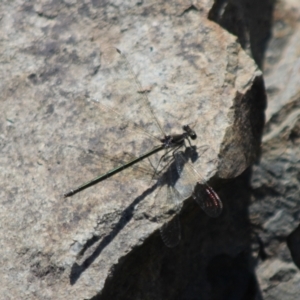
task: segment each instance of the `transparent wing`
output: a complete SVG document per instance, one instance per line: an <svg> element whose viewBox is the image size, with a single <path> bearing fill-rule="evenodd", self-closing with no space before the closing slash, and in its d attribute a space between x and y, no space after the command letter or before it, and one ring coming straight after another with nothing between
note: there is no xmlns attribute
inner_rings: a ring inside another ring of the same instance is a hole
<svg viewBox="0 0 300 300"><path fill-rule="evenodd" d="M145 181L148 183L158 180L159 176L160 175L155 173L155 168L152 162L153 159L150 157L146 159L139 162L132 166L130 171L126 175L127 179L136 180L140 180ZM116 160L115 158L111 158L119 165L123 165L128 161L135 159L136 157L129 153L127 153L123 156L123 160Z"/></svg>
<svg viewBox="0 0 300 300"><path fill-rule="evenodd" d="M94 102L96 106L96 109L99 109L99 112L103 113L103 118L105 115L105 119L110 121L109 124L113 124L114 127L119 127L123 130L130 131L133 133L141 135L148 138L152 139L153 143L155 142L159 144L161 144L160 140L161 136L156 136L146 131L143 127L138 124L133 120L127 118L121 114L111 107L105 105L101 103L97 100L93 100L93 104Z"/></svg>
<svg viewBox="0 0 300 300"><path fill-rule="evenodd" d="M178 174L179 177L175 185L176 188L184 198L187 198L191 196L194 190L195 186L197 182L197 178L194 169L188 161L189 157L184 153L181 151L176 151L174 154L175 161Z"/></svg>
<svg viewBox="0 0 300 300"><path fill-rule="evenodd" d="M179 214L181 207L182 201L184 198L174 187L175 182L174 181L176 177L176 169L171 165L159 182L161 186L160 192L156 196L156 202L159 202L160 214L165 214L169 215L168 220L160 229L161 236L163 241L167 247L174 247L178 245L180 241L181 237L181 231L179 218Z"/></svg>
<svg viewBox="0 0 300 300"><path fill-rule="evenodd" d="M196 188L196 192L193 196L194 199L207 215L211 217L217 217L221 214L223 206L222 202L217 193L210 186L206 185L202 185L198 184Z"/></svg>
<svg viewBox="0 0 300 300"><path fill-rule="evenodd" d="M132 69L132 67L128 61L127 57L121 51L114 47L106 47L101 54L101 68L98 76L97 93L95 90L95 94L99 94L99 102L112 107L123 116L134 121L148 131L146 132L159 134L159 136L164 136L165 134L159 121L155 115L152 108L146 92L141 92L143 89Z"/></svg>
<svg viewBox="0 0 300 300"><path fill-rule="evenodd" d="M187 198L192 195L194 199L204 211L207 215L211 217L215 217L219 216L221 212L223 207L222 202L218 195L205 181L200 175L188 161L189 158L187 154L181 151L177 151L174 155L175 157L176 165L180 178L177 185L180 189L182 184L185 188L183 188L184 194ZM195 193L194 191L196 184L197 185Z"/></svg>
<svg viewBox="0 0 300 300"><path fill-rule="evenodd" d="M173 219L163 225L160 229L160 231L161 237L164 243L167 247L172 248L178 245L180 241L181 237L181 229L180 225L179 216L176 214Z"/></svg>
<svg viewBox="0 0 300 300"><path fill-rule="evenodd" d="M180 195L176 189L171 186L168 186L168 192L167 194L168 202L173 203L174 206L175 204L175 210L176 212L174 217L169 221L162 226L160 230L161 237L166 246L170 248L177 246L179 244L181 237L181 231L179 219L179 212L181 208L181 203L184 198Z"/></svg>

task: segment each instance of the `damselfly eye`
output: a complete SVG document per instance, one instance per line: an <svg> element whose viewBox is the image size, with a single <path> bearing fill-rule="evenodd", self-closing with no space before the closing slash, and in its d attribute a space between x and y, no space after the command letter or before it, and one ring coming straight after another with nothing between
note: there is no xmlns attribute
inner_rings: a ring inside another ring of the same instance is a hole
<svg viewBox="0 0 300 300"><path fill-rule="evenodd" d="M190 134L191 139L194 140L198 137L197 136L196 133L192 130Z"/></svg>
<svg viewBox="0 0 300 300"><path fill-rule="evenodd" d="M194 140L198 137L197 136L194 130L193 130L188 126L190 125L185 125L182 127L184 131L186 131L191 139Z"/></svg>

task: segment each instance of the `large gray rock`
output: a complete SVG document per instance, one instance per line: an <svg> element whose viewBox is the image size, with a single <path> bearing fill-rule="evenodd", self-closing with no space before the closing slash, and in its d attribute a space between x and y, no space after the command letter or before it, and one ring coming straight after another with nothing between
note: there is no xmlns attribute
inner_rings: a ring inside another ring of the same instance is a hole
<svg viewBox="0 0 300 300"><path fill-rule="evenodd" d="M255 159L259 150L264 114L265 96L260 72L253 61L243 50L235 37L207 17L214 2L210 1L144 4L140 2L76 1L41 1L36 3L17 1L1 2L1 137L1 205L0 220L1 293L5 299L84 299L98 296L102 299L185 299L219 297L223 294L234 295L254 294L255 278L247 264L250 246L249 220L247 214L248 194L238 189L235 181L224 186L214 185L224 202L224 212L218 220L207 217L191 199L184 202L181 220L183 238L179 246L172 249L166 248L157 234L158 229L171 217L159 208L167 201L163 196L158 203L154 201L154 189L147 180L135 180L127 171L65 200L62 195L71 188L106 171L118 162L124 149L137 156L146 147L135 132L127 136L122 136L113 120L101 110L93 100L113 105L114 109L141 124L150 121L137 109L137 95L132 74L121 64L119 74L110 59L111 46L116 46L124 52L133 71L144 88L150 87L149 97L151 105L164 129L169 133L181 132L181 126L189 123L199 135L195 143L201 156L193 162L200 175L207 180L214 175L227 179L240 175ZM134 97L124 105L121 91ZM207 144L210 150L201 151ZM267 228L273 227L271 219Z"/></svg>

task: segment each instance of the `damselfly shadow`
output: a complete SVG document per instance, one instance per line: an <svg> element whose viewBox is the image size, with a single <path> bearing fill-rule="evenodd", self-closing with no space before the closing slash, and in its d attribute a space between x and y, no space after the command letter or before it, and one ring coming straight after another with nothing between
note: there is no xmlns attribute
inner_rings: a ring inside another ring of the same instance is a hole
<svg viewBox="0 0 300 300"><path fill-rule="evenodd" d="M155 197L155 202L173 203L174 210L168 220L160 229L162 239L167 247L174 247L179 243L181 236L178 215L183 200L192 196L208 216L215 217L219 216L222 210L222 202L217 194L202 177L189 161L191 157L191 151L196 149L191 142L197 138L195 131L188 125L182 126L182 133L172 134L166 134L154 112L147 95L143 90L126 57L121 51L116 48L105 49L108 57L104 56L105 66L102 70L103 77L115 74L121 74L105 92L99 101L94 100L98 109L110 116L112 127L110 131L121 130L123 134L134 133L133 149L139 148L128 160L128 149L124 149L123 163L100 175L65 193L63 197L69 197L85 189L103 181L123 171L130 169L134 175L138 169L144 169L146 160L151 179L156 181L157 191ZM126 84L129 80L135 91L133 94Z"/></svg>

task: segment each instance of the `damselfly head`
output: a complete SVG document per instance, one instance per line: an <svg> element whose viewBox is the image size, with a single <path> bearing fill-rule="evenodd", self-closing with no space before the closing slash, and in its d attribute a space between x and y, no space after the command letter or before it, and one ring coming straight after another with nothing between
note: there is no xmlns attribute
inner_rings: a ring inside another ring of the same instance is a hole
<svg viewBox="0 0 300 300"><path fill-rule="evenodd" d="M183 128L184 131L187 132L187 133L192 140L194 140L198 137L197 136L194 130L189 127L189 125L184 125Z"/></svg>

